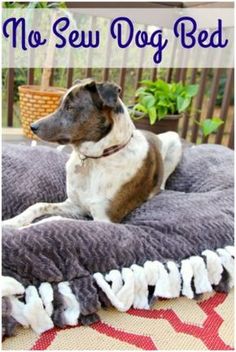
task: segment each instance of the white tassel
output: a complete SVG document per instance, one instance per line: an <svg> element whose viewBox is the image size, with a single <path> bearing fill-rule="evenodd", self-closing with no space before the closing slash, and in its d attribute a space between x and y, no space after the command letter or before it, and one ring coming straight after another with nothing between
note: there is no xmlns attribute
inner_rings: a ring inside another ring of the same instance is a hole
<svg viewBox="0 0 236 352"><path fill-rule="evenodd" d="M11 305L11 316L19 323L26 328L30 327L29 326L29 323L27 319L24 314L24 310L25 304L17 299L15 296L9 296L9 298Z"/></svg>
<svg viewBox="0 0 236 352"><path fill-rule="evenodd" d="M225 249L234 259L235 257L235 247L233 246L226 246Z"/></svg>
<svg viewBox="0 0 236 352"><path fill-rule="evenodd" d="M112 284L111 287L112 291L116 294L121 288L123 284L121 272L118 270L111 270L105 277L106 281L110 282L111 280Z"/></svg>
<svg viewBox="0 0 236 352"><path fill-rule="evenodd" d="M193 270L194 284L195 290L197 294L208 292L212 292L212 287L208 279L208 275L206 267L203 259L199 256L193 256L189 258Z"/></svg>
<svg viewBox="0 0 236 352"><path fill-rule="evenodd" d="M183 283L182 290L182 294L187 297L191 299L194 297L194 294L191 287L191 282L193 275L192 265L191 264L189 259L185 259L181 261L181 274Z"/></svg>
<svg viewBox="0 0 236 352"><path fill-rule="evenodd" d="M147 309L149 308L148 299L148 287L145 274L144 268L138 265L135 264L131 266L131 268L134 274L134 297L133 306L134 308L143 309Z"/></svg>
<svg viewBox="0 0 236 352"><path fill-rule="evenodd" d="M1 276L1 293L2 297L6 296L17 295L23 294L25 290L22 284L15 279L11 277L7 276Z"/></svg>
<svg viewBox="0 0 236 352"><path fill-rule="evenodd" d="M223 266L229 274L229 286L231 289L234 285L234 260L229 253L229 252L222 248L216 250L219 255L221 260L221 262Z"/></svg>
<svg viewBox="0 0 236 352"><path fill-rule="evenodd" d="M175 263L171 261L167 262L167 264L169 271L169 275L168 273L170 285L171 295L172 298L179 297L181 288L181 278L180 274L179 269Z"/></svg>
<svg viewBox="0 0 236 352"><path fill-rule="evenodd" d="M80 307L79 303L77 299L73 293L69 285L69 282L62 282L58 284L58 290L61 294L63 296L63 300L65 305L64 315L66 324L72 326L74 326L78 324L78 319L80 315Z"/></svg>
<svg viewBox="0 0 236 352"><path fill-rule="evenodd" d="M26 288L25 293L25 297L26 303L24 306L24 315L27 320L34 331L38 334L40 334L52 328L54 325L51 319L48 315L44 309L42 301L40 298L36 289L34 286L30 286Z"/></svg>
<svg viewBox="0 0 236 352"><path fill-rule="evenodd" d="M120 302L116 295L112 290L110 286L106 281L101 273L95 273L93 276L95 280L98 285L103 291L106 295L114 307L116 307L117 310L122 311L126 311L125 307L123 303L124 302Z"/></svg>
<svg viewBox="0 0 236 352"><path fill-rule="evenodd" d="M129 268L123 268L122 271L122 276L124 283L124 284L120 290L117 294L117 297L119 301L123 303L124 307L124 311L126 311L132 306L134 299L134 275L131 269Z"/></svg>
<svg viewBox="0 0 236 352"><path fill-rule="evenodd" d="M52 305L53 299L53 291L52 287L50 283L44 282L39 287L39 291L41 298L43 302L43 304L48 315L51 316L53 312L53 303Z"/></svg>
<svg viewBox="0 0 236 352"><path fill-rule="evenodd" d="M162 263L157 261L158 271L158 278L155 286L154 295L156 297L171 298L171 284L169 278L168 272L167 271Z"/></svg>
<svg viewBox="0 0 236 352"><path fill-rule="evenodd" d="M144 265L144 270L146 277L147 284L150 286L155 286L157 281L158 277L159 274L157 261L146 261Z"/></svg>
<svg viewBox="0 0 236 352"><path fill-rule="evenodd" d="M220 281L222 276L223 268L221 264L221 261L218 255L214 252L210 250L206 250L202 252L202 255L206 256L207 266L208 278L211 284L213 285L217 285Z"/></svg>

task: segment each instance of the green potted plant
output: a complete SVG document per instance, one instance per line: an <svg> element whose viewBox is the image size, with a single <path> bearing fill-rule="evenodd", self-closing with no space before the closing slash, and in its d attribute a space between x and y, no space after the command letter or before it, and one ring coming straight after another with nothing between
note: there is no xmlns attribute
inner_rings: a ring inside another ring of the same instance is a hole
<svg viewBox="0 0 236 352"><path fill-rule="evenodd" d="M156 81L145 80L141 81L141 87L136 92L136 104L131 109L131 115L137 128L142 129L149 130L155 133L160 133L168 131L178 131L178 123L181 116L190 106L192 99L198 93L198 85L195 84L185 85L181 83L167 83L160 79Z"/></svg>

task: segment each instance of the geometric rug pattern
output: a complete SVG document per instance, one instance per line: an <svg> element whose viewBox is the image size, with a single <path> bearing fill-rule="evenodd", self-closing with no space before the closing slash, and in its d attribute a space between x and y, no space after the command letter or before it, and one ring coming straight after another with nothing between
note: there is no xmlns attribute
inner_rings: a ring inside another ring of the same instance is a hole
<svg viewBox="0 0 236 352"><path fill-rule="evenodd" d="M147 310L131 309L125 313L121 313L112 308L99 310L101 321L90 326L83 326L79 325L63 329L54 328L39 336L29 329L18 328L16 336L4 340L2 347L3 350L234 350L234 308L233 289L229 294L217 293L204 294L199 300L192 300L182 297L177 299L159 300L155 303L152 310Z"/></svg>

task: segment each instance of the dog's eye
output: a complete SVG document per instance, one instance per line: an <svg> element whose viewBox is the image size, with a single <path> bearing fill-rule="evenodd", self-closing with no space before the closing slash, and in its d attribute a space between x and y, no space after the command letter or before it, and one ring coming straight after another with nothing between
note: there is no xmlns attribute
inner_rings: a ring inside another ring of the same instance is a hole
<svg viewBox="0 0 236 352"><path fill-rule="evenodd" d="M65 107L66 111L71 112L73 111L73 106L69 104Z"/></svg>
<svg viewBox="0 0 236 352"><path fill-rule="evenodd" d="M69 112L72 111L73 107L71 101L68 99L67 98L64 102L63 108L64 110Z"/></svg>

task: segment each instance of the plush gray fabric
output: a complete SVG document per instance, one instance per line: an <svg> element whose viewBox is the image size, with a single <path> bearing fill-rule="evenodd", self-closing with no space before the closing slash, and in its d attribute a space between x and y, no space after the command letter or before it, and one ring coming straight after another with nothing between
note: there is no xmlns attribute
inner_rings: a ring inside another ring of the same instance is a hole
<svg viewBox="0 0 236 352"><path fill-rule="evenodd" d="M52 202L57 201L62 201L66 199L65 186L65 177L66 177L64 165L68 157L68 155L51 148L42 146L40 147L36 147L9 145L3 145L2 162L3 167L2 180L3 187L2 190L2 215L3 219L10 218L20 213L28 207L38 201Z"/></svg>
<svg viewBox="0 0 236 352"><path fill-rule="evenodd" d="M216 145L203 145L185 149L181 163L168 182L167 189L134 211L125 220L122 224L112 224L94 221L80 220L60 220L42 224L23 230L15 230L7 228L3 229L3 275L12 276L26 286L30 284L38 285L45 281L52 283L56 289L57 283L69 280L73 292L79 300L82 314L80 319L84 323L89 323L97 319L95 314L101 305L108 305L109 303L104 293L99 290L92 275L96 271L104 273L112 269L119 269L130 266L134 263L142 265L148 260L157 260L164 262L171 259L177 262L192 255L200 255L204 249L215 249L233 244L234 229L233 178L233 151L225 147ZM36 201L60 201L65 199L65 178L64 165L68 156L62 152L43 147L21 147L9 146L3 150L3 214L5 219L17 214ZM63 304L57 291L54 300L54 323L59 326L63 326L62 316Z"/></svg>
<svg viewBox="0 0 236 352"><path fill-rule="evenodd" d="M11 303L8 297L2 297L2 337L11 336L13 336L15 332L16 327L18 324L14 318L12 317L11 316Z"/></svg>

